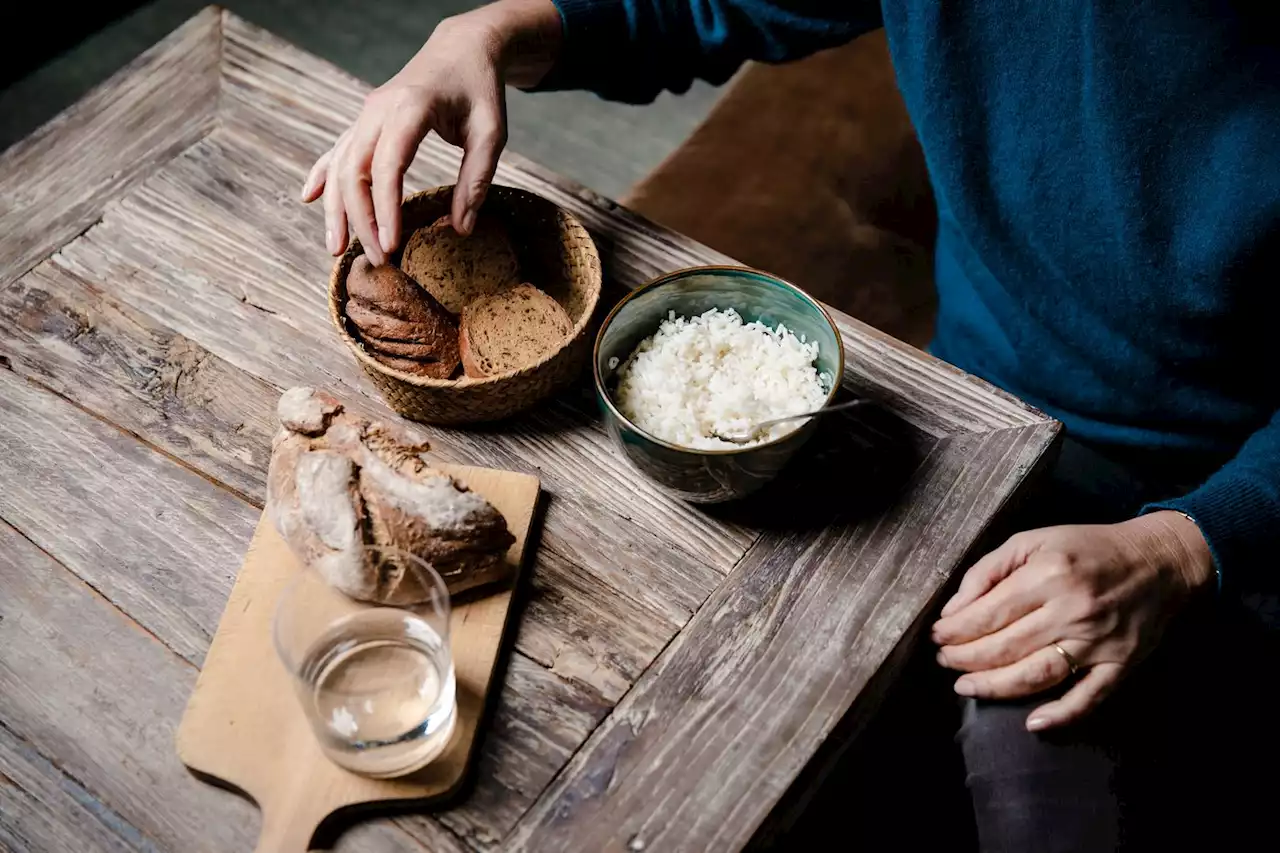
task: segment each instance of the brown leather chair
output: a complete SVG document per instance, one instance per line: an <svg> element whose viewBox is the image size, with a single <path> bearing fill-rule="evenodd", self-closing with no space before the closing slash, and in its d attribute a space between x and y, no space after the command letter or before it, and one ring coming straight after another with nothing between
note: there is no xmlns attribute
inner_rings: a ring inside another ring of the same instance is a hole
<svg viewBox="0 0 1280 853"><path fill-rule="evenodd" d="M742 70L706 119L677 151L632 190L625 203L636 211L748 264L788 279L816 297L908 343L923 347L931 336L935 299L932 278L932 249L936 228L936 214L923 157L898 90L882 30L849 44L784 66L749 65Z"/></svg>

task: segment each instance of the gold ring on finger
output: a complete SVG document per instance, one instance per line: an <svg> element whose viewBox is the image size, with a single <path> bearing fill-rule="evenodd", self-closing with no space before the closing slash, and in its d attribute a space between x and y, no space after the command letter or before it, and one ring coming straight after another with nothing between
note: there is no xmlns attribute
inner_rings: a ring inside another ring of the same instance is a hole
<svg viewBox="0 0 1280 853"><path fill-rule="evenodd" d="M1069 666L1070 674L1075 675L1080 668L1078 661L1056 641L1049 645L1060 654Z"/></svg>

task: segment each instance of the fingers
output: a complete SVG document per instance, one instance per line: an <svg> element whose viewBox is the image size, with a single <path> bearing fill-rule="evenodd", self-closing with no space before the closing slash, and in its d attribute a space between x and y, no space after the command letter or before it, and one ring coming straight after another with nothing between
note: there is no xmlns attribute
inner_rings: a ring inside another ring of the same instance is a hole
<svg viewBox="0 0 1280 853"><path fill-rule="evenodd" d="M378 241L383 251L389 255L399 246L401 231L401 209L404 175L426 131L427 120L408 122L398 117L383 128L374 151L371 164L372 198L378 230Z"/></svg>
<svg viewBox="0 0 1280 853"><path fill-rule="evenodd" d="M301 193L301 199L303 203L311 203L319 197L325 186L330 162L335 150L331 148L316 161L304 182Z"/></svg>
<svg viewBox="0 0 1280 853"><path fill-rule="evenodd" d="M940 616L946 617L972 603L1019 567L1025 558L1027 550L1022 537L1016 536L1006 541L1003 545L987 554L967 570L956 593L942 608Z"/></svg>
<svg viewBox="0 0 1280 853"><path fill-rule="evenodd" d="M1040 607L1046 602L1049 592L1038 579L1034 566L1028 564L1020 568L978 599L957 612L936 622L932 630L932 638L939 646L956 645L970 642L1003 629Z"/></svg>
<svg viewBox="0 0 1280 853"><path fill-rule="evenodd" d="M371 163L382 127L372 121L366 123L362 121L357 124L343 158L344 162L339 176L343 204L349 228L360 241L364 253L375 267L385 263L385 256L377 235L377 225L371 193Z"/></svg>
<svg viewBox="0 0 1280 853"><path fill-rule="evenodd" d="M338 174L339 168L347 142L348 137L344 134L335 145L328 163L323 200L325 216L326 247L331 255L339 255L346 249L348 229Z"/></svg>
<svg viewBox="0 0 1280 853"><path fill-rule="evenodd" d="M1031 713L1026 724L1027 729L1034 732L1061 726L1078 720L1093 709L1114 690L1121 678L1122 666L1117 663L1105 663L1092 666L1085 675L1060 698L1041 706Z"/></svg>
<svg viewBox="0 0 1280 853"><path fill-rule="evenodd" d="M1010 699L1028 696L1053 687L1065 680L1070 674L1070 666L1063 656L1051 647L1044 647L1015 663L994 669L962 675L955 683L955 692L963 696L985 699Z"/></svg>
<svg viewBox="0 0 1280 853"><path fill-rule="evenodd" d="M974 672L993 669L1015 663L1055 640L1060 628L1049 607L1039 607L1006 627L967 643L944 646L939 650L937 657L938 663L945 667L966 672Z"/></svg>
<svg viewBox="0 0 1280 853"><path fill-rule="evenodd" d="M499 106L473 112L469 119L464 142L464 153L454 194L451 214L454 227L460 234L469 234L474 226L476 216L492 181L499 157L506 141L505 121Z"/></svg>

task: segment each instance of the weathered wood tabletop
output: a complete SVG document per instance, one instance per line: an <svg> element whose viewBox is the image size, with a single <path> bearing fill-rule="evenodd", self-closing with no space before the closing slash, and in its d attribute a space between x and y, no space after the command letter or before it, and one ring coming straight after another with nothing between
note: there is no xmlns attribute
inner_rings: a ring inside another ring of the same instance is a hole
<svg viewBox="0 0 1280 853"><path fill-rule="evenodd" d="M306 169L357 113L368 86L220 10L202 13L0 160L0 849L248 851L257 831L256 809L238 796L198 782L178 763L172 737L262 506L275 400L283 387L314 384L380 416L388 413L328 324L322 211L296 201ZM445 811L360 822L339 838L339 850L738 850L747 842L836 724L866 712L966 553L1053 445L1058 425L996 390L840 315L847 351L846 387L880 400L884 411L824 428L789 477L748 506L708 512L669 500L631 472L609 444L586 386L509 424L472 431L431 430L438 452L450 461L538 473L550 497L518 636L470 796ZM530 189L573 211L595 233L614 286L632 286L669 269L726 259L510 154L497 181ZM433 141L425 144L408 179L411 189L452 182L458 152Z"/></svg>

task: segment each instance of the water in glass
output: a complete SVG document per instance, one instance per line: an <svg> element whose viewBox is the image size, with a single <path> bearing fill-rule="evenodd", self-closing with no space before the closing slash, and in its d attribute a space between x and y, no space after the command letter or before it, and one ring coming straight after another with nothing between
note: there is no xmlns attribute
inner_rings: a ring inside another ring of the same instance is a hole
<svg viewBox="0 0 1280 853"><path fill-rule="evenodd" d="M456 718L455 679L449 648L431 624L408 611L389 607L375 607L351 614L330 627L310 646L299 667L304 702L327 751L338 763L358 773L378 777L396 776L416 770L440 754L448 743Z"/></svg>

